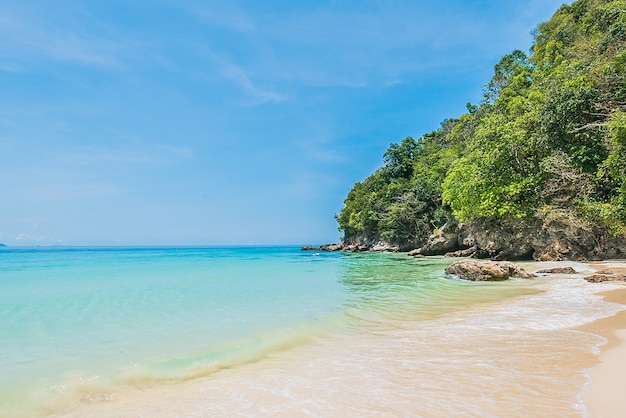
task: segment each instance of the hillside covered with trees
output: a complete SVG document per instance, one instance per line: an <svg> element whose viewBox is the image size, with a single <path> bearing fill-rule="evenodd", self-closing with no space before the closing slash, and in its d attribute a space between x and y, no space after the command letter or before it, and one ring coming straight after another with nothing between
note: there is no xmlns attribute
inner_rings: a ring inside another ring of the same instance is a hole
<svg viewBox="0 0 626 418"><path fill-rule="evenodd" d="M336 216L345 244L370 244L382 241L400 249L420 248L430 236L449 221L459 221L477 229L532 235L551 229L573 228L590 232L597 245L626 241L626 0L580 0L559 9L549 21L539 24L534 33L534 43L529 55L519 50L507 54L495 65L493 78L484 86L484 98L479 105L467 104L467 113L441 122L441 128L416 140L410 137L390 146L384 155L384 165L349 191L342 211ZM559 238L554 233L548 241L587 239L579 237ZM538 257L528 248L516 254ZM574 246L578 244L549 242L544 245ZM532 246L532 236L523 241Z"/></svg>

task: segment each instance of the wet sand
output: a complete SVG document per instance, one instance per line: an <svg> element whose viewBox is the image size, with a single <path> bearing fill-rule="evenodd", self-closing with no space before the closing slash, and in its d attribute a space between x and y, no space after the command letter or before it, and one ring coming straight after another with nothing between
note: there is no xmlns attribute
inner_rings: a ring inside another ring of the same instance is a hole
<svg viewBox="0 0 626 418"><path fill-rule="evenodd" d="M626 399L624 395L626 388L626 311L622 311L614 316L598 320L581 328L585 332L595 333L606 338L607 343L601 347L601 351L599 355L599 363L590 370L590 384L583 394L583 398L590 418L597 418L626 417ZM623 289L615 290L603 293L606 302L626 304L626 284ZM601 266L593 265L595 269L608 268L619 274L626 273L626 265L622 263L619 268L615 265L608 267L603 263Z"/></svg>

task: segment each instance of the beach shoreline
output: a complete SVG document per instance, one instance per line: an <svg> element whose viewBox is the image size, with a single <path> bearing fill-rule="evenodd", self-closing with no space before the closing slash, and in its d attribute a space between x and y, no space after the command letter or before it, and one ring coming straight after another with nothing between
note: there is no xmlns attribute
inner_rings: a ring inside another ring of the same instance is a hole
<svg viewBox="0 0 626 418"><path fill-rule="evenodd" d="M626 260L613 260L600 263L562 262L520 262L530 273L548 267L572 266L577 274L539 274L536 279L513 279L504 283L472 283L441 276L430 278L442 286L462 286L465 303L459 305L455 298L437 298L438 303L452 305L454 309L424 317L408 313L375 318L361 326L283 350L272 351L258 361L226 367L217 372L193 378L168 382L142 381L110 389L84 387L85 393L65 398L58 406L42 413L45 417L200 416L254 415L259 416L301 416L305 413L315 416L380 416L382 412L390 416L534 416L603 417L623 416L619 389L625 387L621 375L626 357L626 286L624 282L588 283L583 279L595 271L610 269L619 275L626 271ZM377 264L357 277L370 276L386 266L397 266L397 260L380 256L389 264ZM433 260L409 260L410 272L421 263L433 263ZM480 292L480 300L466 299L468 292ZM409 310L415 301L404 307Z"/></svg>
<svg viewBox="0 0 626 418"><path fill-rule="evenodd" d="M623 397L623 391L626 386L626 310L622 310L613 316L596 320L579 328L583 331L599 335L607 341L599 347L598 362L589 371L589 382L582 392L582 398L587 411L587 416L592 418L626 416L626 401ZM626 284L623 288L600 293L606 302L626 305ZM618 274L626 273L626 262L617 263L613 262L608 267L605 263L589 265L597 269L608 268Z"/></svg>
<svg viewBox="0 0 626 418"><path fill-rule="evenodd" d="M618 283L586 284L582 276L610 267L583 263L558 262L560 266L573 265L579 271L574 283L565 274L541 279L548 287L572 284L578 292L594 288L589 299L571 299L570 307L561 305L573 294L566 292L555 300L542 298L541 294L522 296L511 303L505 301L476 305L458 312L424 321L392 321L394 327L343 337L339 342L323 341L272 355L262 361L173 386L157 387L114 395L111 402L83 403L66 416L117 416L148 415L157 417L174 415L227 416L231 413L289 416L296 416L306 409L314 415L322 416L329 413L375 416L386 410L390 415L413 414L419 416L435 416L446 411L451 415L463 413L520 416L536 413L546 416L573 416L607 417L620 416L619 380L622 350L626 350L626 316L626 310L574 327L558 326L560 320L566 321L588 302L600 308L603 303L626 303L626 287ZM492 402L485 403L480 400L486 386L492 394ZM552 300L553 309L544 316L536 312ZM619 261L612 269L617 273L626 262ZM545 267L547 263L538 263L528 270ZM481 328L475 323L477 319L488 326ZM342 393L341 400L328 393Z"/></svg>

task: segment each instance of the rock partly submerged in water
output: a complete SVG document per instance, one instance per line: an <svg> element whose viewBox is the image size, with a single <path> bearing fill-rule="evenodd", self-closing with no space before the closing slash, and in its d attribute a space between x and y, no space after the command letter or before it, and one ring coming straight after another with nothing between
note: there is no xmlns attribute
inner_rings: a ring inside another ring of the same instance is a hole
<svg viewBox="0 0 626 418"><path fill-rule="evenodd" d="M574 268L567 266L569 267L557 267L539 270L535 273L540 273L559 274L577 274L577 273Z"/></svg>
<svg viewBox="0 0 626 418"><path fill-rule="evenodd" d="M520 266L511 262L504 261L500 262L481 260L461 260L453 263L446 268L445 272L464 280L475 281L499 281L506 280L512 277L528 278L535 277L533 274L527 272Z"/></svg>
<svg viewBox="0 0 626 418"><path fill-rule="evenodd" d="M626 275L616 275L613 271L609 270L600 270L589 276L585 277L585 280L591 283L597 283L611 281L626 281Z"/></svg>
<svg viewBox="0 0 626 418"><path fill-rule="evenodd" d="M324 251L331 252L343 250L343 245L340 243L336 244L328 244L322 245L318 247L312 245L308 245L301 247L301 251Z"/></svg>

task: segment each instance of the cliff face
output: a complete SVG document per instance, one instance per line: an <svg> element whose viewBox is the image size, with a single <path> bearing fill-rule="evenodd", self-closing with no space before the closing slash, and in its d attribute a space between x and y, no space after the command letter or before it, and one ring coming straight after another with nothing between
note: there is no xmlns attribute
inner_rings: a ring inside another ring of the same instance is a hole
<svg viewBox="0 0 626 418"><path fill-rule="evenodd" d="M343 241L338 245L321 246L324 251L410 251L414 255L418 254L427 256L444 255L451 257L468 257L498 260L522 260L555 261L572 260L581 261L626 258L626 236L612 236L603 229L590 223L581 222L578 218L563 216L557 218L553 216L549 218L512 221L477 221L462 223L452 220L433 232L425 242L388 242L375 235L362 234Z"/></svg>
<svg viewBox="0 0 626 418"><path fill-rule="evenodd" d="M562 217L560 218L540 219L512 222L478 221L462 224L451 222L432 235L427 242L416 252L427 255L470 256L477 258L488 258L496 260L515 260L532 259L542 261L581 260L596 260L626 257L626 236L612 236L602 229L590 223L584 223L574 218Z"/></svg>
<svg viewBox="0 0 626 418"><path fill-rule="evenodd" d="M362 233L344 239L341 244L343 250L350 251L394 251L409 251L418 248L423 245L424 241L412 240L403 240L391 241L383 239L377 234L368 234Z"/></svg>

